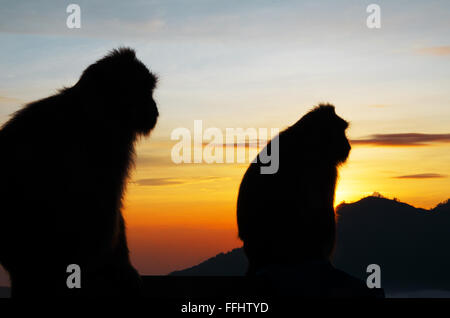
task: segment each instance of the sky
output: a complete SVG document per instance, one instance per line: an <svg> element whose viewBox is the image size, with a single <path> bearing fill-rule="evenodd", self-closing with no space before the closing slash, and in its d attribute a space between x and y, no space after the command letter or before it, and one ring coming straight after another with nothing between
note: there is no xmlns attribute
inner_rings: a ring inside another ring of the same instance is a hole
<svg viewBox="0 0 450 318"><path fill-rule="evenodd" d="M242 245L237 238L235 207L239 184L248 164L174 164L171 159L171 150L176 141L170 139L171 132L180 126L193 130L194 120L202 120L204 128L287 128L319 102L330 102L336 106L336 112L351 123L348 134L353 146L348 162L341 168L335 203L355 201L374 192L423 208L430 208L449 198L450 172L450 3L446 1L206 1L72 1L81 7L81 29L68 29L66 7L72 2L58 1L8 1L0 0L0 123L5 122L10 114L28 102L53 94L60 88L73 85L86 67L114 48L125 45L134 48L138 57L161 78L155 96L160 112L159 121L150 138L140 141L137 148L137 165L129 181L124 211L133 263L142 274L164 274L193 265L218 253ZM381 28L368 28L366 7L373 2L380 6Z"/></svg>

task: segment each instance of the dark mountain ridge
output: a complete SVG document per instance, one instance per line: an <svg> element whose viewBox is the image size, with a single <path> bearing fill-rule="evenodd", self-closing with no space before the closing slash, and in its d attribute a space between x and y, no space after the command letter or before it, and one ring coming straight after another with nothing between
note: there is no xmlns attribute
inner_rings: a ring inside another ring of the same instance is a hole
<svg viewBox="0 0 450 318"><path fill-rule="evenodd" d="M429 210L414 207L405 203L385 198L379 195L373 195L352 203L341 203L336 210L338 227L337 232L337 242L333 262L336 267L365 281L368 275L366 269L369 264L376 264L380 266L382 286L386 291L391 292L422 290L450 290L450 274L448 270L450 266L450 235L449 231L450 223L450 199ZM182 276L229 276L244 275L247 265L247 261L242 249L238 248L226 253L221 253L216 256L188 269L174 272L169 275Z"/></svg>

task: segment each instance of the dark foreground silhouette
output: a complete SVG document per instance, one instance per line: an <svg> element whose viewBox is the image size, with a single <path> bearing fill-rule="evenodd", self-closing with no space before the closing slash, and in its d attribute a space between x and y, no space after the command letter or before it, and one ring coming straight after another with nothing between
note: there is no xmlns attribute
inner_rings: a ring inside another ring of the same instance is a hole
<svg viewBox="0 0 450 318"><path fill-rule="evenodd" d="M243 247L249 263L247 275L265 276L270 282L276 295L298 295L316 297L349 297L371 293L365 284L334 268L329 262L335 243L335 224L334 201L338 165L346 161L351 148L346 136L347 122L335 114L335 107L326 103L313 109L292 126L288 128L275 137L258 156L258 160L250 165L241 182L237 205L237 217L239 236L243 242ZM279 170L272 174L263 174L261 168L265 165L261 155L270 149L272 157L276 156L274 145L279 142Z"/></svg>
<svg viewBox="0 0 450 318"><path fill-rule="evenodd" d="M334 264L352 275L363 278L368 276L364 269L370 264L378 264L381 269L381 279L383 288L392 295L408 295L413 291L428 295L435 295L439 297L438 291L447 291L447 297L450 290L450 255L447 251L450 243L449 229L450 223L450 199L434 208L428 210L417 208L405 203L377 196L371 196L350 204L342 204L337 207L338 223L338 236L336 249L334 255ZM431 293L424 292L435 290Z"/></svg>
<svg viewBox="0 0 450 318"><path fill-rule="evenodd" d="M353 203L345 203L338 206L336 210L337 217L337 241L332 260L334 266L364 281L369 277L366 269L369 264L378 264L381 269L381 287L385 290L387 297L447 297L450 293L450 275L448 271L450 264L450 254L444 252L450 244L450 237L448 233L448 227L450 223L450 199L429 210L422 209L394 200L387 199L379 196L370 196ZM248 261L242 248L238 248L226 253L221 253L193 267L171 273L170 275L179 276L240 276L245 275Z"/></svg>
<svg viewBox="0 0 450 318"><path fill-rule="evenodd" d="M138 295L142 289L140 277L129 261L124 221L121 210L125 185L134 157L134 143L139 135L148 135L156 123L158 115L157 108L152 96L156 83L156 77L137 59L133 50L123 48L114 51L87 68L73 87L63 89L55 95L30 103L16 113L0 130L0 203L0 262L9 273L12 287L12 296L26 296L39 297L72 295L95 296L127 296ZM66 280L70 273L66 273L68 264L78 264L81 269L81 289L67 289Z"/></svg>

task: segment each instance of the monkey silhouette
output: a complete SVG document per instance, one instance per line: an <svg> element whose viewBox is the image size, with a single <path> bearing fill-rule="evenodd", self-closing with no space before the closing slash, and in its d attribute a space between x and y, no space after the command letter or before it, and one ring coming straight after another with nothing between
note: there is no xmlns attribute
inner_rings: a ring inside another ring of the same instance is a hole
<svg viewBox="0 0 450 318"><path fill-rule="evenodd" d="M147 136L156 124L158 116L157 105L152 97L158 80L136 56L134 50L127 48L119 48L110 52L104 57L85 69L75 85L61 90L52 96L28 104L14 114L0 129L0 228L0 262L10 274L12 297L85 296L91 297L140 295L142 288L140 277L130 262L125 230L125 223L122 213L122 203L127 179L135 157L135 144L139 136ZM81 288L68 288L67 279L70 274L65 271L70 264L76 264L80 267Z"/></svg>
<svg viewBox="0 0 450 318"><path fill-rule="evenodd" d="M330 260L334 247L336 229L334 207L335 190L339 165L345 162L351 149L346 133L348 122L336 115L334 106L329 104L320 104L305 115L293 125L283 131L270 142L263 151L275 156L276 147L272 147L274 141L278 142L279 170L271 174L261 173L261 168L265 165L260 158L261 152L245 173L240 186L237 205L237 219L239 236L243 243L243 247L249 262L248 275L265 275L271 278L278 291L287 294L296 294L331 296L345 284L353 291L356 285L361 290L365 290L361 282L332 267ZM304 288L297 286L301 280Z"/></svg>

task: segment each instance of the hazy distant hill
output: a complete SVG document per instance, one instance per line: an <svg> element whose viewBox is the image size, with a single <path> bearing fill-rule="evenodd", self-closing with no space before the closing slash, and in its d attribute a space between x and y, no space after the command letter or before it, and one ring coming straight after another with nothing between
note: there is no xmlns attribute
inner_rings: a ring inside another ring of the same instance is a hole
<svg viewBox="0 0 450 318"><path fill-rule="evenodd" d="M436 291L441 291L438 296L450 296L450 230L450 200L430 210L418 209L407 204L377 196L371 196L350 204L342 204L337 208L338 220L337 244L333 263L339 268L355 276L365 280L367 276L366 272L367 264L380 264L382 284L389 295L398 294L402 295L414 291L427 291L427 295L438 295ZM247 261L241 249L236 249L226 254L222 253L196 266L170 274L179 276L232 275L244 275Z"/></svg>

